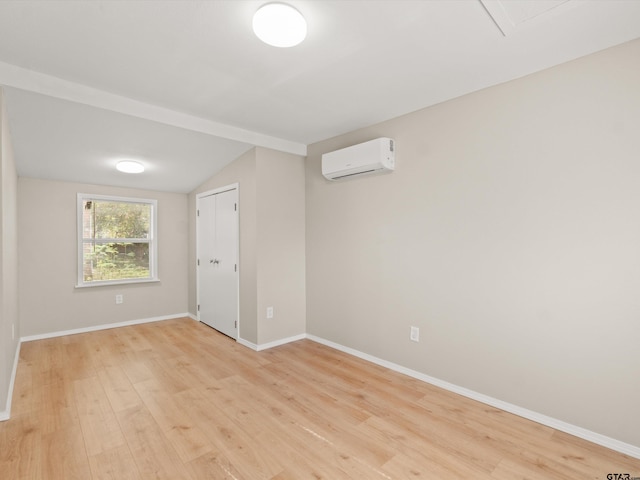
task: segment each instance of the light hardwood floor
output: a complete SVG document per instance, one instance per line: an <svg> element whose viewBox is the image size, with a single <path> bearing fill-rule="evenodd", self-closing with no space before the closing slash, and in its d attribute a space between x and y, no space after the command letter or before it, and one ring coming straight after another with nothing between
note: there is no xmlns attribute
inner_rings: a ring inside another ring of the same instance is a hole
<svg viewBox="0 0 640 480"><path fill-rule="evenodd" d="M608 473L627 472L640 478L640 461L451 393L307 340L256 353L192 319L180 319L31 342L22 344L10 421L0 423L0 479L88 480L93 479L357 479L378 480L401 479L606 479Z"/></svg>

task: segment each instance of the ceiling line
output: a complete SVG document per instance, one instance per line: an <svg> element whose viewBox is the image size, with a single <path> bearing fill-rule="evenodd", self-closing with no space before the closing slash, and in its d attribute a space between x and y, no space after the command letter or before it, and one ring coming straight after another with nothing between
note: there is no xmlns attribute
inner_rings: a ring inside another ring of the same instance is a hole
<svg viewBox="0 0 640 480"><path fill-rule="evenodd" d="M307 155L307 145L231 126L188 114L146 103L46 74L30 70L0 61L0 85L12 87L120 113L194 131L232 140L303 156Z"/></svg>

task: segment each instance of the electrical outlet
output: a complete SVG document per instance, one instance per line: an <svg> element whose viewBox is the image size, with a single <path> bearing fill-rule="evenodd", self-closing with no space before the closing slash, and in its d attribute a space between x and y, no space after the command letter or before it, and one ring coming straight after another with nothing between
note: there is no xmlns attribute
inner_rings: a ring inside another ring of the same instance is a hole
<svg viewBox="0 0 640 480"><path fill-rule="evenodd" d="M271 305L270 307L267 307L266 312L266 318L268 319L272 319L274 315L274 309Z"/></svg>
<svg viewBox="0 0 640 480"><path fill-rule="evenodd" d="M415 342L419 342L419 328L414 326L411 326L410 336L410 340Z"/></svg>
<svg viewBox="0 0 640 480"><path fill-rule="evenodd" d="M124 300L123 297L124 296L120 294L115 296L115 303L118 304L122 304Z"/></svg>

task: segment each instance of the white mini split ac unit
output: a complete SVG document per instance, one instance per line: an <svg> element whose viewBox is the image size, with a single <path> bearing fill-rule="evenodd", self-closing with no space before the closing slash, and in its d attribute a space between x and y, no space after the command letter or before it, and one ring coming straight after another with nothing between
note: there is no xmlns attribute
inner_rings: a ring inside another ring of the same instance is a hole
<svg viewBox="0 0 640 480"><path fill-rule="evenodd" d="M371 174L391 172L395 170L395 151L394 140L390 138L382 137L370 141L352 146L328 153L322 155L322 173L328 180L336 180Z"/></svg>

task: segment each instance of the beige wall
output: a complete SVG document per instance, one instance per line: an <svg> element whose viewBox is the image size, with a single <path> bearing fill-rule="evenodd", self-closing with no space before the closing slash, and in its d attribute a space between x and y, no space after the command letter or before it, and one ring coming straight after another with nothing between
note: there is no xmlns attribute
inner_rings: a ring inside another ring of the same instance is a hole
<svg viewBox="0 0 640 480"><path fill-rule="evenodd" d="M18 247L17 224L17 176L11 143L8 121L4 103L4 93L0 87L0 183L1 187L0 198L0 348L0 416L6 415L9 386L20 332L20 326L18 316L18 294L17 290L18 270L18 262L17 253Z"/></svg>
<svg viewBox="0 0 640 480"><path fill-rule="evenodd" d="M304 211L304 158L263 148L255 148L240 157L195 190L189 196L190 241L189 282L190 295L189 310L195 316L196 308L196 268L195 202L197 194L236 183L239 183L240 258L240 338L257 345L276 341L305 333L306 306L305 302ZM266 319L266 306L274 306L274 319Z"/></svg>
<svg viewBox="0 0 640 480"><path fill-rule="evenodd" d="M252 149L241 156L195 190L189 194L189 206L188 210L189 226L189 312L197 318L196 243L196 195L205 192L237 183L239 187L239 229L240 233L239 276L240 287L239 328L240 337L255 344L258 340L256 317L257 285L256 246L256 150Z"/></svg>
<svg viewBox="0 0 640 480"><path fill-rule="evenodd" d="M307 332L490 396L640 447L638 422L640 347L640 155L640 41L636 41L539 73L310 146L306 178ZM397 170L394 174L330 183L319 174L322 153L381 136L396 138ZM420 343L408 340L411 325L420 327Z"/></svg>
<svg viewBox="0 0 640 480"><path fill-rule="evenodd" d="M20 243L19 259L20 265L19 300L22 337L142 319L185 314L188 308L187 259L188 242L187 195L22 178L18 182L18 231ZM87 193L156 199L158 203L158 271L160 282L125 285L76 288L77 262L76 193ZM124 304L115 305L115 294L124 295Z"/></svg>
<svg viewBox="0 0 640 480"><path fill-rule="evenodd" d="M259 343L264 344L302 334L306 332L305 244L305 166L304 159L298 156L261 148L257 152L257 163L258 181L257 185L258 211L257 219L258 229L258 317ZM266 319L266 309L270 306L274 308L273 318Z"/></svg>

